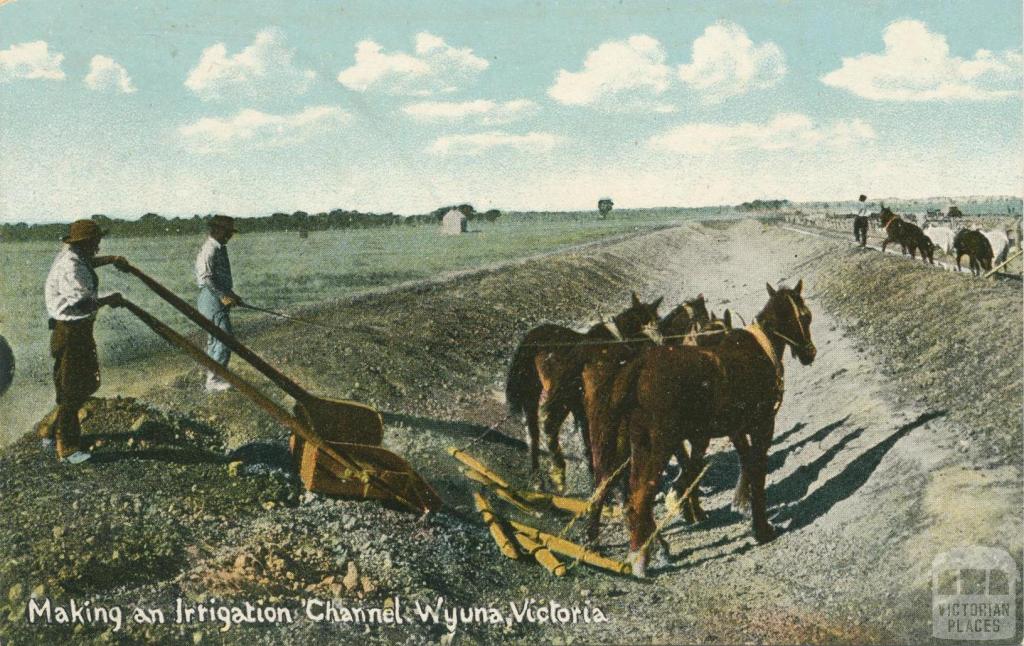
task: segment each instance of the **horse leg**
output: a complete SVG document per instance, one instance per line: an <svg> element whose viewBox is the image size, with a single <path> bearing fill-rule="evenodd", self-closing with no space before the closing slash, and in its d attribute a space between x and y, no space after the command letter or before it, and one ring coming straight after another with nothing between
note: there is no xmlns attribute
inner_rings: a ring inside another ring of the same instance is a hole
<svg viewBox="0 0 1024 646"><path fill-rule="evenodd" d="M531 481L534 485L539 484L539 454L540 450L539 443L540 426L537 401L531 401L525 407L526 420L529 437L530 447L531 471Z"/></svg>
<svg viewBox="0 0 1024 646"><path fill-rule="evenodd" d="M709 442L707 438L703 438L696 440L691 440L691 450L687 459L681 456L681 451L676 454L682 470L680 477L676 479L671 490L666 498L666 506L671 510L673 505L681 507L684 521L689 524L695 524L701 522L706 516L700 505L698 488L695 486L687 498L683 500L683 495L700 474L705 462L704 458Z"/></svg>
<svg viewBox="0 0 1024 646"><path fill-rule="evenodd" d="M646 544L656 528L653 511L654 498L661 469L661 465L653 450L648 447L640 450L634 443L630 471L630 489L628 515L630 530L630 549L629 560L632 564L634 575L641 578L645 577L649 556L649 548Z"/></svg>
<svg viewBox="0 0 1024 646"><path fill-rule="evenodd" d="M573 423L575 431L580 434L584 447L586 462L588 470L593 478L593 454L589 429L583 404L580 402L573 405L571 412L573 416Z"/></svg>
<svg viewBox="0 0 1024 646"><path fill-rule="evenodd" d="M705 464L705 456L709 443L709 438L703 437L692 444L691 458L691 472L692 476L690 480L690 485L700 476ZM699 485L693 487L687 500L694 523L700 523L706 518L706 514L703 510L700 504L700 496Z"/></svg>
<svg viewBox="0 0 1024 646"><path fill-rule="evenodd" d="M545 408L544 432L547 439L548 450L551 455L552 463L549 470L549 475L556 490L560 493L565 490L566 470L566 462L560 444L560 431L569 412L568 408L560 406L553 409Z"/></svg>
<svg viewBox="0 0 1024 646"><path fill-rule="evenodd" d="M767 457L771 442L771 426L767 432L757 430L752 435L752 444L749 456L749 472L752 523L755 540L759 543L767 543L775 538L776 533L774 528L767 517L765 483L767 472Z"/></svg>
<svg viewBox="0 0 1024 646"><path fill-rule="evenodd" d="M682 514L685 522L689 525L693 523L690 506L682 499L681 494L685 489L685 485L681 482L686 479L687 469L687 465L690 459L690 451L688 450L685 442L682 442L674 454L679 467L679 472L665 498L665 504L666 508L670 514Z"/></svg>
<svg viewBox="0 0 1024 646"><path fill-rule="evenodd" d="M739 477L731 506L732 510L745 516L750 513L750 494L749 479L747 471L748 467L750 448L750 444L745 434L739 434L731 437L732 442L739 458L741 468Z"/></svg>

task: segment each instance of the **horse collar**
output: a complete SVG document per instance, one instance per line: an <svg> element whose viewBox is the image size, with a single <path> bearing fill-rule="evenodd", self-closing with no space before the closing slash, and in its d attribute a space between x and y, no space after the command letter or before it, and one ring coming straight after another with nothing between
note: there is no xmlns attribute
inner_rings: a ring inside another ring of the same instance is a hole
<svg viewBox="0 0 1024 646"><path fill-rule="evenodd" d="M781 362L778 357L771 342L768 338L764 330L756 320L744 328L744 329L750 333L758 343L770 360L775 370L778 377L781 378Z"/></svg>
<svg viewBox="0 0 1024 646"><path fill-rule="evenodd" d="M764 329L760 326L759 322L755 320L744 328L748 332L754 337L771 362L775 370L777 394L774 409L777 412L781 406L784 394L784 382L782 364L780 359L776 353L772 344L765 333Z"/></svg>
<svg viewBox="0 0 1024 646"><path fill-rule="evenodd" d="M621 341L624 339L617 325L613 320L603 322L605 327L613 336L616 340Z"/></svg>

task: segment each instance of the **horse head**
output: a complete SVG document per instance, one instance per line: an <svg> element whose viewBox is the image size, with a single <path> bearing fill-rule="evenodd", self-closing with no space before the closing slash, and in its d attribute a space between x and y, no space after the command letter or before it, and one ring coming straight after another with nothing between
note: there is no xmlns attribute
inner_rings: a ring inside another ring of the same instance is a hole
<svg viewBox="0 0 1024 646"><path fill-rule="evenodd" d="M660 297L650 303L645 303L641 301L635 292L633 291L631 305L620 313L613 317L613 321L624 339L633 339L650 335L652 330L656 332L659 319L657 311L664 297Z"/></svg>
<svg viewBox="0 0 1024 646"><path fill-rule="evenodd" d="M730 310L726 309L721 319L713 311L709 316L709 320L705 323L694 327L692 331L688 334L684 344L705 347L720 344L726 333L732 330L732 319Z"/></svg>
<svg viewBox="0 0 1024 646"><path fill-rule="evenodd" d="M879 215L880 220L883 227L887 227L893 221L898 219L898 216L892 211L890 207L883 206Z"/></svg>
<svg viewBox="0 0 1024 646"><path fill-rule="evenodd" d="M659 331L663 334L673 336L687 333L693 329L707 324L710 320L704 295L701 293L695 298L685 301L661 318L658 324Z"/></svg>
<svg viewBox="0 0 1024 646"><path fill-rule="evenodd" d="M809 365L815 360L816 349L811 336L810 327L812 316L802 296L802 278L793 289L784 288L774 289L770 284L766 285L770 300L756 318L766 332L776 337L790 347L792 355L804 365Z"/></svg>

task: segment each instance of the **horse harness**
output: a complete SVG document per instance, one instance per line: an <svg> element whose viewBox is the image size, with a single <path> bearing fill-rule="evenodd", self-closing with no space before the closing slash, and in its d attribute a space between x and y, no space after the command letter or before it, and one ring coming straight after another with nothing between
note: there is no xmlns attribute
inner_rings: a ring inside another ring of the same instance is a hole
<svg viewBox="0 0 1024 646"><path fill-rule="evenodd" d="M757 319L744 328L754 337L771 362L775 370L776 376L777 397L774 409L777 412L781 406L784 393L784 379L781 358L777 356L773 346ZM796 349L807 344L807 335L802 322L799 311L792 296L786 295L793 310L794 318L799 328L800 336L804 341L799 343L778 331L773 329L769 331Z"/></svg>
<svg viewBox="0 0 1024 646"><path fill-rule="evenodd" d="M619 341L623 341L624 339L622 334L614 320L610 320L603 323L605 327L613 336L615 340Z"/></svg>
<svg viewBox="0 0 1024 646"><path fill-rule="evenodd" d="M776 385L777 394L773 412L777 412L780 408L782 403L784 392L784 381L782 364L764 330L756 320L744 328L753 337L769 359L775 371Z"/></svg>

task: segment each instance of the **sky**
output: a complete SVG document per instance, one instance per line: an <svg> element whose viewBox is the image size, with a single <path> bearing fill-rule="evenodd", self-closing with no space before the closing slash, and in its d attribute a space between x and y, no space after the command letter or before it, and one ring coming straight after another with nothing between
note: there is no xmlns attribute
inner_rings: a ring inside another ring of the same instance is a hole
<svg viewBox="0 0 1024 646"><path fill-rule="evenodd" d="M149 211L172 217L219 212L243 217L302 210L312 213L339 208L415 215L446 204L470 202L479 210L593 210L599 197L612 197L619 208L732 204L752 199L849 200L858 195L912 197L1022 193L1022 8L1020 0L920 2L849 1L553 2L363 1L275 2L0 0L0 221L68 221L95 213L134 219Z"/></svg>

